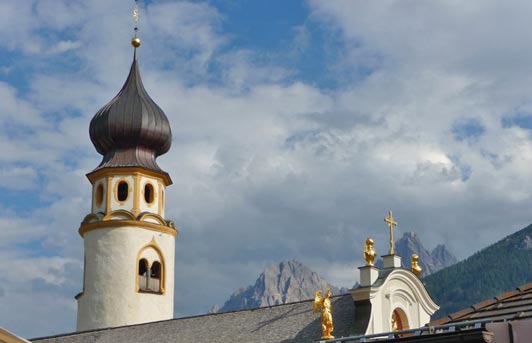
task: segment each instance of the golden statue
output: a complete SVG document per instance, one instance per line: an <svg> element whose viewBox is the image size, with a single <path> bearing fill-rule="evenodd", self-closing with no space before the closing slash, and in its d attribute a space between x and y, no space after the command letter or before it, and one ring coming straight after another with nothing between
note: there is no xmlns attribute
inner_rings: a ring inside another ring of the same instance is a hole
<svg viewBox="0 0 532 343"><path fill-rule="evenodd" d="M393 232L393 227L398 225L399 224L395 221L394 220L392 213L392 211L389 211L389 216L386 218L384 218L384 221L388 224L390 232L390 250L389 254L391 255L395 255L395 246Z"/></svg>
<svg viewBox="0 0 532 343"><path fill-rule="evenodd" d="M321 309L322 331L322 339L330 339L335 338L331 334L334 329L333 326L332 311L330 298L332 294L328 287L326 291L324 297L321 297L322 290L316 291L314 301L314 306L313 313L317 313Z"/></svg>
<svg viewBox="0 0 532 343"><path fill-rule="evenodd" d="M411 261L411 269L412 273L419 277L421 274L423 269L422 268L419 264L419 256L416 254L412 254Z"/></svg>
<svg viewBox="0 0 532 343"><path fill-rule="evenodd" d="M376 252L374 248L374 242L372 238L368 237L366 240L364 250L364 258L366 261L366 265L369 266L373 266L374 264L375 257L377 256Z"/></svg>
<svg viewBox="0 0 532 343"><path fill-rule="evenodd" d="M398 319L396 311L393 311L391 319L391 331L394 332L399 331L399 319Z"/></svg>

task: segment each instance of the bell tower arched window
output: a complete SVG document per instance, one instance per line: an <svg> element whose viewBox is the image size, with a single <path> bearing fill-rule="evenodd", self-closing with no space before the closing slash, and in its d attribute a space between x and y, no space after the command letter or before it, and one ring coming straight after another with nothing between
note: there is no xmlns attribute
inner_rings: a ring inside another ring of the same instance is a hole
<svg viewBox="0 0 532 343"><path fill-rule="evenodd" d="M142 259L139 261L138 274L138 287L139 291L146 292L162 293L161 284L161 280L162 272L161 263L157 261L153 262L150 267L146 259Z"/></svg>
<svg viewBox="0 0 532 343"><path fill-rule="evenodd" d="M165 274L164 265L164 258L159 249L158 246L151 244L141 249L138 256L137 275L137 291L145 293L143 292L162 294L164 293L164 278Z"/></svg>

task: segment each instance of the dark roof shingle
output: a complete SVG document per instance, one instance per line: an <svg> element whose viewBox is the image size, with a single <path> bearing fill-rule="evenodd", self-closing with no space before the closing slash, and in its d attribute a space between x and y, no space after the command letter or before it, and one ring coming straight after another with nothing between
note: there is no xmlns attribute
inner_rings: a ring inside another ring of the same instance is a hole
<svg viewBox="0 0 532 343"><path fill-rule="evenodd" d="M515 288L515 290L503 293L462 310L451 314L447 317L441 318L430 323L431 326L465 321L485 319L502 320L520 319L527 318L532 318L532 283Z"/></svg>
<svg viewBox="0 0 532 343"><path fill-rule="evenodd" d="M191 342L248 343L253 342L274 343L281 342L285 343L312 342L321 338L321 320L319 314L312 314L313 300L294 303L255 309L191 317L113 328L104 329L33 339L32 342L47 343L102 343ZM351 327L354 322L354 304L350 294L332 297L334 328L333 334L337 337L348 336L352 334Z"/></svg>

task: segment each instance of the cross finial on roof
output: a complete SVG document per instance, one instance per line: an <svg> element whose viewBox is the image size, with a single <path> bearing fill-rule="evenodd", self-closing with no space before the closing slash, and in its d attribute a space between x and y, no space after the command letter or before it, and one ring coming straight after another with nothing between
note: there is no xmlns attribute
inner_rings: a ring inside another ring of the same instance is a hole
<svg viewBox="0 0 532 343"><path fill-rule="evenodd" d="M393 234L393 226L397 226L399 224L394 220L391 209L387 218L384 218L384 221L388 224L390 232L390 250L389 254L392 255L396 254L395 253L395 246Z"/></svg>

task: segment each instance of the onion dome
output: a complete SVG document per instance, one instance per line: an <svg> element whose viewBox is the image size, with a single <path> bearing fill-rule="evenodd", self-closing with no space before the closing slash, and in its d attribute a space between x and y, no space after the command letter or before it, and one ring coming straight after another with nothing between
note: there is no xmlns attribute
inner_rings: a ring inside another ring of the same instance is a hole
<svg viewBox="0 0 532 343"><path fill-rule="evenodd" d="M107 104L98 111L91 121L90 126L90 138L96 149L103 156L103 160L95 170L108 167L141 167L156 171L163 172L155 161L157 157L167 152L171 145L171 130L168 119L162 109L150 98L143 85L138 66L137 55L135 50L134 59L127 79L119 93Z"/></svg>

